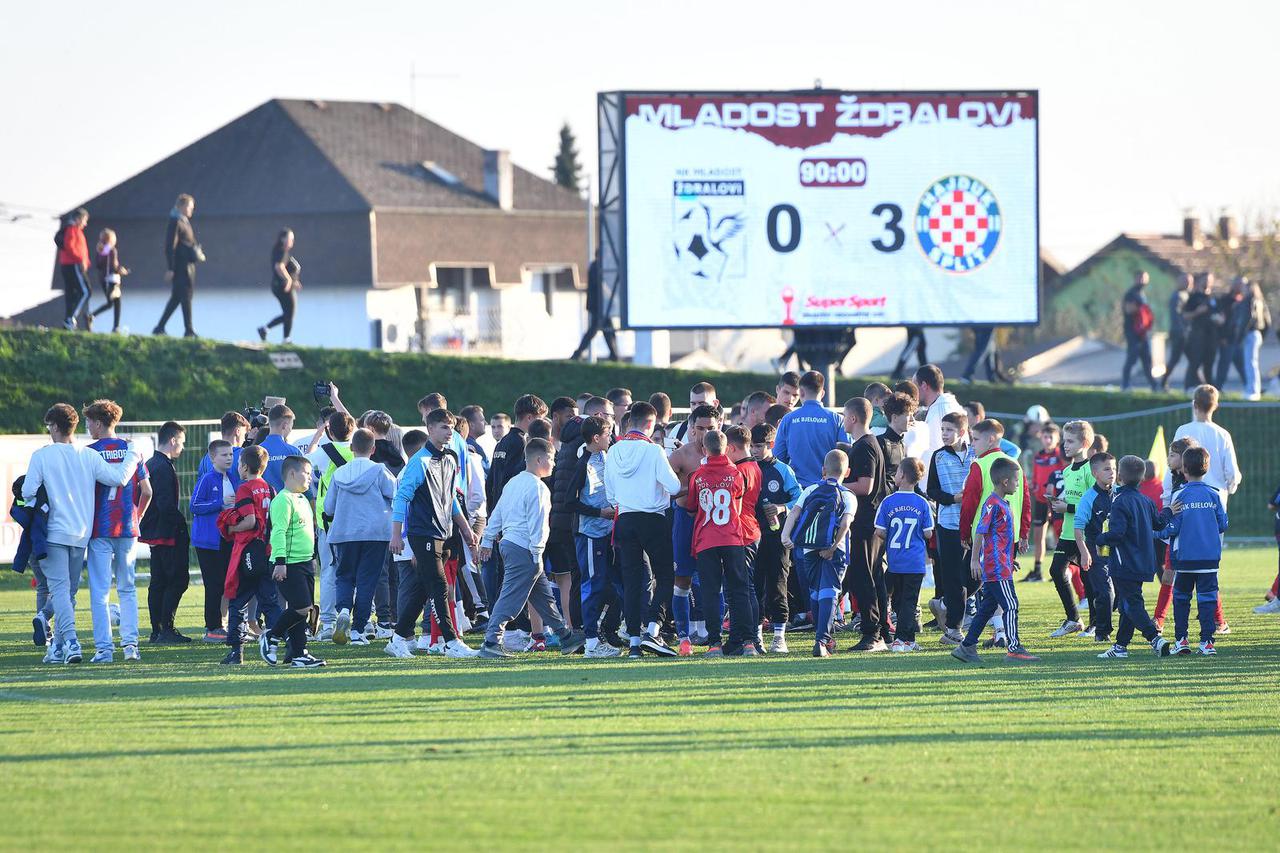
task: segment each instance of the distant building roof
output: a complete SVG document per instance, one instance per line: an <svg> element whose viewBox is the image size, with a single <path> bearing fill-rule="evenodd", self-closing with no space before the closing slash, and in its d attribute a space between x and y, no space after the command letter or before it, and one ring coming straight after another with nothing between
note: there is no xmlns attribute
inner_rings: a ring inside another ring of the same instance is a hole
<svg viewBox="0 0 1280 853"><path fill-rule="evenodd" d="M484 192L484 148L397 104L280 100L269 102L279 106L372 208L496 208L497 203ZM581 198L551 181L515 166L514 171L514 209L582 211L584 204ZM441 173L457 177L457 183L447 180Z"/></svg>
<svg viewBox="0 0 1280 853"><path fill-rule="evenodd" d="M97 218L149 218L166 213L179 190L197 197L197 216L335 213L379 210L499 209L498 201L485 192L485 149L400 105L366 102L285 100L268 101L84 204ZM513 209L527 211L583 211L585 203L575 194L520 167L513 167Z"/></svg>
<svg viewBox="0 0 1280 853"><path fill-rule="evenodd" d="M1239 234L1232 217L1224 217L1219 221L1217 232L1207 236L1202 232L1199 220L1192 218L1185 219L1183 234L1122 233L1079 265L1065 274L1060 284L1064 288L1073 281L1090 273L1094 265L1116 250L1127 248L1147 257L1164 271L1172 275L1192 274L1220 271L1224 254L1264 239L1260 237ZM1046 258L1042 251L1042 262Z"/></svg>

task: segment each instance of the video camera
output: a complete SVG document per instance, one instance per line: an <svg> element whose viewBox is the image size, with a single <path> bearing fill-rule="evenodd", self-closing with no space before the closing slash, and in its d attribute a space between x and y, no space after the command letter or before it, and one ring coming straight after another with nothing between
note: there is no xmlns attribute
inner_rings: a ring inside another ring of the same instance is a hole
<svg viewBox="0 0 1280 853"><path fill-rule="evenodd" d="M251 431L255 431L268 425L269 419L264 407L257 407L246 404L241 413L249 423Z"/></svg>

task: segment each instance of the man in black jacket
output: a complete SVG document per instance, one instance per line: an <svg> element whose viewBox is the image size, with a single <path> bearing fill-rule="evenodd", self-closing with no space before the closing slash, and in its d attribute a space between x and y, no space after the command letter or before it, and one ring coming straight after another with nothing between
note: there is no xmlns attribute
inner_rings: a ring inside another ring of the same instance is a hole
<svg viewBox="0 0 1280 853"><path fill-rule="evenodd" d="M150 580L148 588L148 605L152 627L150 641L154 643L184 643L192 640L177 631L174 622L176 611L189 583L189 533L187 521L181 509L179 485L174 462L183 452L185 441L185 430L180 424L170 421L162 425L157 436L156 452L146 464L148 476L152 485L152 499L140 522L139 540L150 546Z"/></svg>
<svg viewBox="0 0 1280 853"><path fill-rule="evenodd" d="M582 418L578 416L577 401L567 397L558 397L550 405L550 417L556 450L552 475L549 485L552 496L552 506L548 524L549 534L544 553L554 582L560 591L563 615L569 627L580 626L580 605L574 592L580 578L572 526L574 516L565 509L568 499L568 487L576 465L576 453L582 442L581 433ZM566 446L571 454L566 456Z"/></svg>
<svg viewBox="0 0 1280 853"><path fill-rule="evenodd" d="M182 310L185 337L196 337L192 322L192 304L196 263L203 261L203 255L196 242L194 231L190 221L195 206L193 197L185 193L179 195L169 218L164 245L167 271L164 279L172 285L171 295L153 334L166 335L166 325L173 312L180 306Z"/></svg>
<svg viewBox="0 0 1280 853"><path fill-rule="evenodd" d="M588 325L578 347L571 356L570 360L577 360L589 353L593 341L597 333L602 333L609 351L609 360L618 361L616 337L603 297L603 281L600 266L599 251L588 267L586 306Z"/></svg>

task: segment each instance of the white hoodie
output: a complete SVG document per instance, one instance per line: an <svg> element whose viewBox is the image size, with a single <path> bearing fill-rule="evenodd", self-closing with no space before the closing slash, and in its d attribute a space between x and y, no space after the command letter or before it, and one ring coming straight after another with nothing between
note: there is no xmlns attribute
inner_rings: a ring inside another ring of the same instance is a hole
<svg viewBox="0 0 1280 853"><path fill-rule="evenodd" d="M963 407L959 404L954 395L948 392L940 394L926 410L924 420L928 430L928 444L922 450L918 458L925 462L926 468L930 464L934 452L943 446L941 435L942 418L947 414L964 412Z"/></svg>
<svg viewBox="0 0 1280 853"><path fill-rule="evenodd" d="M34 499L39 488L43 485L49 498L48 542L71 547L84 548L88 542L95 510L96 484L120 487L127 485L134 475L139 459L138 453L131 448L121 463L108 463L98 451L69 443L54 443L40 448L32 456L24 481L23 498L29 502Z"/></svg>
<svg viewBox="0 0 1280 853"><path fill-rule="evenodd" d="M604 475L606 494L609 503L618 507L618 513L633 512L664 514L673 495L680 491L680 483L662 448L650 441L624 437L611 447L606 458Z"/></svg>

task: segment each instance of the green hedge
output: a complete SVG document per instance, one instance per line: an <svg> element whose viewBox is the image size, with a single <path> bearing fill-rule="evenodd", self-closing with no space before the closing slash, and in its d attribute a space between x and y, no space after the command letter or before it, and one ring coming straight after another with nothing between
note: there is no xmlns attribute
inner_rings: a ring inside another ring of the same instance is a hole
<svg viewBox="0 0 1280 853"><path fill-rule="evenodd" d="M477 402L489 412L509 410L516 397L532 390L547 399L625 385L639 398L663 389L680 405L692 383L705 378L715 382L722 400L740 399L757 388L773 391L775 376L744 373L705 374L605 363L596 365L565 361L525 361L293 347L305 365L302 370L276 370L263 350L201 340L100 335L58 331L0 330L0 433L39 433L43 412L53 402L85 403L106 395L123 405L128 420L207 419L270 395L286 396L304 424L314 410L311 386L316 379L331 379L341 386L344 400L352 409L383 408L404 424L417 422L416 401L431 390L445 393L454 409ZM1223 410L1219 419L1234 435L1246 480L1231 504L1233 534L1267 535L1273 528L1266 506L1280 469L1271 451L1280 436L1280 407L1257 405ZM1093 388L977 385L951 387L962 400L979 399L993 412L1022 412L1035 403L1046 406L1055 419L1127 413L1186 401L1185 396L1118 392ZM1158 425L1170 440L1177 425L1189 419L1189 408L1098 424L1116 452L1146 454ZM844 379L837 382L839 399L859 394L867 379Z"/></svg>

